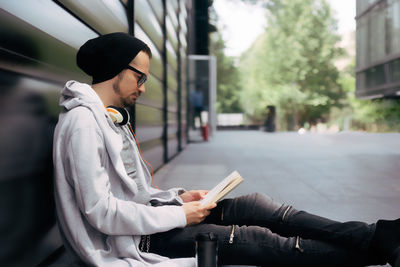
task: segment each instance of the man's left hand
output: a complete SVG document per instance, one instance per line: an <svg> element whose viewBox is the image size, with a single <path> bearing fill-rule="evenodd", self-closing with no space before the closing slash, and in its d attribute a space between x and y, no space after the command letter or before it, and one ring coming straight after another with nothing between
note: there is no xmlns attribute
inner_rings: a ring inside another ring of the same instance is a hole
<svg viewBox="0 0 400 267"><path fill-rule="evenodd" d="M209 191L207 190L189 190L191 191L187 191L180 195L179 196L185 203L187 202L198 201L204 198L205 196Z"/></svg>

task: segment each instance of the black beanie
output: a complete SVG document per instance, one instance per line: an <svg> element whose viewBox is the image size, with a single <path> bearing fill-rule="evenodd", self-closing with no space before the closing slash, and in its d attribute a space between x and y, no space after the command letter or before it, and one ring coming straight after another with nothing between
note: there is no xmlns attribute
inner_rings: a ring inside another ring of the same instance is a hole
<svg viewBox="0 0 400 267"><path fill-rule="evenodd" d="M120 32L116 32L97 37L89 40L81 46L76 56L77 64L86 74L93 77L93 84L99 83L111 79L117 75L128 66L131 61L135 58L137 54L147 46L144 42L126 33Z"/></svg>

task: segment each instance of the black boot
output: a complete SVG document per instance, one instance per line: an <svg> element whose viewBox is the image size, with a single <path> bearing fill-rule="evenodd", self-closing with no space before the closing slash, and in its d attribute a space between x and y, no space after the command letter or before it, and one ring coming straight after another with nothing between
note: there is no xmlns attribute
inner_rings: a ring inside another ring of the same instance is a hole
<svg viewBox="0 0 400 267"><path fill-rule="evenodd" d="M390 262L388 263L395 267L400 267L400 245L392 254L391 259L387 262Z"/></svg>
<svg viewBox="0 0 400 267"><path fill-rule="evenodd" d="M371 248L375 251L377 251L379 255L387 261L391 266L400 267L400 219L393 221L383 220L379 220L376 225L376 229L374 235L372 239Z"/></svg>

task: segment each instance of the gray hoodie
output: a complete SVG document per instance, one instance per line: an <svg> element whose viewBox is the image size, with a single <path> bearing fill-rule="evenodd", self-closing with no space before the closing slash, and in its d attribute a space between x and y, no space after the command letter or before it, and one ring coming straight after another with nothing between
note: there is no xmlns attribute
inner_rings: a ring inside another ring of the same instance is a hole
<svg viewBox="0 0 400 267"><path fill-rule="evenodd" d="M55 167L55 195L57 211L57 218L64 243L73 261L81 260L89 264L97 266L145 266L155 264L155 266L195 266L195 258L169 259L155 254L141 252L138 247L141 235L148 235L186 226L186 216L181 206L182 200L177 196L180 189L176 188L165 191L151 187L151 176L139 153L134 139L130 139L134 148L133 156L137 170L137 177L150 195L152 202L162 203L156 207L134 202L135 196L138 192L138 187L134 180L127 175L121 156L122 140L118 130L108 115L102 102L96 93L89 85L69 80L61 93L60 104L64 109L60 115L54 136L53 159Z"/></svg>

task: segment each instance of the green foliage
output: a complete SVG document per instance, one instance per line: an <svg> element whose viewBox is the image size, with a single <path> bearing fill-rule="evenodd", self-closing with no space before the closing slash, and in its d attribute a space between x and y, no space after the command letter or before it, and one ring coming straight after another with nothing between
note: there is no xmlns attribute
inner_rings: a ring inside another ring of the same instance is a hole
<svg viewBox="0 0 400 267"><path fill-rule="evenodd" d="M280 128L292 130L306 122L313 123L327 118L332 107L341 107L341 100L345 95L342 86L338 81L339 73L333 63L336 58L343 54L343 51L335 46L339 38L335 33L336 23L332 16L330 7L325 0L269 0L266 5L268 11L267 16L268 25L264 33L242 57L240 63L240 69L242 74L242 84L245 84L242 96L244 109L251 116L260 116L267 105L275 105L278 110Z"/></svg>
<svg viewBox="0 0 400 267"><path fill-rule="evenodd" d="M243 112L240 101L240 79L238 70L234 63L234 59L225 55L223 51L225 47L224 42L220 33L216 31L213 35L211 48L212 54L216 55L217 65L217 113L239 113Z"/></svg>
<svg viewBox="0 0 400 267"><path fill-rule="evenodd" d="M346 93L346 98L342 99L342 108L335 108L331 110L330 119L330 123L339 125L341 130L350 130L383 131L400 131L400 101L395 99L364 100L355 98L355 76L354 72L355 66L355 61L353 58L353 61L345 70L340 73L339 82Z"/></svg>
<svg viewBox="0 0 400 267"><path fill-rule="evenodd" d="M341 130L400 131L400 99L363 100L355 98L355 60L347 68L339 73L333 64L334 60L344 52L334 46L339 39L335 33L336 23L332 16L330 8L325 0L241 0L251 4L264 4L268 11L268 26L265 32L241 58L240 65L242 76L242 82L245 86L241 98L247 114L256 122L262 122L266 105L276 105L278 112L278 122L281 129L293 129L295 125L308 125L317 121L325 121L329 124L338 124Z"/></svg>

